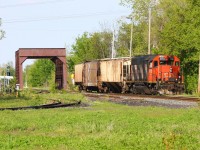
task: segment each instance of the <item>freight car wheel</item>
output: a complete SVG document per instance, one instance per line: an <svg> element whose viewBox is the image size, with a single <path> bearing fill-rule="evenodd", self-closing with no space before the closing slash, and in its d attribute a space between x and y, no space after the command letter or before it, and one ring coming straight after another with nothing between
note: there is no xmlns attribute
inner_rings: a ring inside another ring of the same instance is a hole
<svg viewBox="0 0 200 150"><path fill-rule="evenodd" d="M79 92L82 92L83 91L83 87L80 85L78 86Z"/></svg>
<svg viewBox="0 0 200 150"><path fill-rule="evenodd" d="M109 93L110 91L108 87L104 87L104 90L103 88L104 93Z"/></svg>

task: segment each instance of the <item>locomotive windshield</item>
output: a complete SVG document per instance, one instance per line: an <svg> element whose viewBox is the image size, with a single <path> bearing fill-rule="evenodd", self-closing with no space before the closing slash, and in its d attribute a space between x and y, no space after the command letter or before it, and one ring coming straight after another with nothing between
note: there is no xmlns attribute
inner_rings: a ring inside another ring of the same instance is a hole
<svg viewBox="0 0 200 150"><path fill-rule="evenodd" d="M158 64L163 65L171 65L169 66L174 65L174 58L173 57L165 58L164 56L160 56L160 63Z"/></svg>
<svg viewBox="0 0 200 150"><path fill-rule="evenodd" d="M170 65L170 66L174 64L174 61L170 60L166 61L168 60L162 61L164 60L160 61L160 65Z"/></svg>
<svg viewBox="0 0 200 150"><path fill-rule="evenodd" d="M165 59L164 61L160 61L160 65L167 65L167 61Z"/></svg>
<svg viewBox="0 0 200 150"><path fill-rule="evenodd" d="M169 59L168 61L168 65L173 65L174 64L174 60Z"/></svg>

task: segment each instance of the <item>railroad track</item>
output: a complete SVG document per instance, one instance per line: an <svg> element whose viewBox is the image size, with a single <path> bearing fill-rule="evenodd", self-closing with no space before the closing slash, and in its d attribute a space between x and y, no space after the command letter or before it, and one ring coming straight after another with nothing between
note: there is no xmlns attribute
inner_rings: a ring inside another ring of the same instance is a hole
<svg viewBox="0 0 200 150"><path fill-rule="evenodd" d="M111 93L107 94L101 93L83 93L88 99L93 100L104 100L116 103L134 106L160 106L172 108L183 108L192 107L196 107L199 105L200 99L198 98L191 97L173 96L166 96L148 95L139 95L127 94Z"/></svg>
<svg viewBox="0 0 200 150"><path fill-rule="evenodd" d="M123 96L126 100L128 98L135 99L133 98L138 99L138 98L141 99L152 98L157 99L170 100L185 101L196 102L200 102L200 98L196 97L191 97L175 96L167 96L151 95L137 95L129 94L113 93L86 93L87 92L83 93L85 96L94 97L109 98L107 97L114 98L123 98Z"/></svg>
<svg viewBox="0 0 200 150"><path fill-rule="evenodd" d="M173 95L175 96L158 95L147 95L135 94L125 93L127 94L115 93L92 93L84 92L82 93L86 96L93 97L100 97L121 98L125 97L138 98L152 98L156 99L171 100L185 101L196 102L200 102L200 98L196 97L189 97L179 96ZM43 93L49 93L49 91L48 90L34 89L36 90L38 94Z"/></svg>

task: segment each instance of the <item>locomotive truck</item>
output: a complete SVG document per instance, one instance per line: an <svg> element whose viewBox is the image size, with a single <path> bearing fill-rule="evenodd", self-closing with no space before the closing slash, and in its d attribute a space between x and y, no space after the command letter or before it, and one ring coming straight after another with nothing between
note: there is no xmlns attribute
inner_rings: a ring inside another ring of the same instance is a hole
<svg viewBox="0 0 200 150"><path fill-rule="evenodd" d="M131 58L123 58L105 59L101 59L92 61L88 61L81 64L75 65L75 84L79 86L79 90L93 91L104 92L127 93L131 92L135 94L155 94L159 93L162 94L166 93L167 94L171 94L182 93L184 90L183 76L181 75L180 61L176 56L164 55L142 55L140 56L135 56Z"/></svg>

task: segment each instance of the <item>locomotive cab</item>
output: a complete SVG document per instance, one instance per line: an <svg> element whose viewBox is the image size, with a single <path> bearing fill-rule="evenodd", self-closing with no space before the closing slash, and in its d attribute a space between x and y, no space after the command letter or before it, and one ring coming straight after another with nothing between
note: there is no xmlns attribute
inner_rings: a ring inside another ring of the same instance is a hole
<svg viewBox="0 0 200 150"><path fill-rule="evenodd" d="M153 60L149 62L149 74L148 78L149 82L154 83L156 83L156 88L159 89L167 89L168 91L172 91L173 93L176 91L183 91L182 78L180 67L180 60L175 56L157 55Z"/></svg>
<svg viewBox="0 0 200 150"><path fill-rule="evenodd" d="M160 55L156 57L149 63L149 73L150 71L149 77L149 81L152 82L157 82L157 81L166 83L167 82L174 82L179 83L177 82L182 82L182 79L180 71L180 61L177 57L173 56L168 56Z"/></svg>

